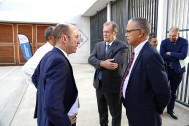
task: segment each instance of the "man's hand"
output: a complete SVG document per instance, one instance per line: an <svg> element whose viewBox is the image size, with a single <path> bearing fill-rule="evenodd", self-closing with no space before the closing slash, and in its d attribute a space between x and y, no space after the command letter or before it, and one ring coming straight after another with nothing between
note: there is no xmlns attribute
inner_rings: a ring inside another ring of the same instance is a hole
<svg viewBox="0 0 189 126"><path fill-rule="evenodd" d="M69 117L71 124L71 125L76 123L77 116L76 118L77 113L73 114L75 115L69 116Z"/></svg>
<svg viewBox="0 0 189 126"><path fill-rule="evenodd" d="M171 52L165 52L167 53L165 54L170 56L171 54Z"/></svg>
<svg viewBox="0 0 189 126"><path fill-rule="evenodd" d="M108 59L104 61L101 61L100 63L100 67L103 67L110 70L115 70L118 66L118 64L117 63L113 63L111 62L115 60L113 59Z"/></svg>

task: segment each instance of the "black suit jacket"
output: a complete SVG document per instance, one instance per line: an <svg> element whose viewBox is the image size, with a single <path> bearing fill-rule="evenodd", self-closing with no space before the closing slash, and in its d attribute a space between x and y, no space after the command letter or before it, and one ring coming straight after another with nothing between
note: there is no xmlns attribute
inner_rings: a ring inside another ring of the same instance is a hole
<svg viewBox="0 0 189 126"><path fill-rule="evenodd" d="M104 92L111 93L119 93L120 91L121 80L123 72L123 65L126 58L127 52L128 52L128 48L127 44L116 39L112 44L109 49L107 53L105 53L106 43L105 41L100 42L96 44L94 49L91 55L88 60L89 63L96 68L96 71L94 77L94 82L93 84L96 89L100 88L99 87L99 83L98 74L101 69L102 73L102 89ZM114 59L113 63L118 63L118 68L117 68L114 70L110 70L100 67L99 66L100 62L103 61L107 60L108 59Z"/></svg>
<svg viewBox="0 0 189 126"><path fill-rule="evenodd" d="M126 111L129 122L135 126L160 126L161 124L161 120L160 115L163 111L167 104L168 104L170 96L170 89L168 85L168 78L165 69L164 62L162 58L155 48L147 42L143 47L140 52L134 64L133 68L132 68L129 80L124 101L124 106L126 107Z"/></svg>

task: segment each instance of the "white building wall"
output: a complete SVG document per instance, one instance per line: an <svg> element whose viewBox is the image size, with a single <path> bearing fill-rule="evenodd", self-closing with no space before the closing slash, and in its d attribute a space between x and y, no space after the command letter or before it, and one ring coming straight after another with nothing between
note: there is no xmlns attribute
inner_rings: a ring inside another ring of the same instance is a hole
<svg viewBox="0 0 189 126"><path fill-rule="evenodd" d="M157 33L158 45L157 49L159 50L160 49L161 41L165 39L166 37L166 30L167 16L167 0L159 0L158 11L158 18Z"/></svg>
<svg viewBox="0 0 189 126"><path fill-rule="evenodd" d="M84 35L88 39L84 42L86 43L82 43L81 42L82 46L78 47L77 52L69 56L69 59L71 63L88 63L88 59L90 52L90 17L84 17L80 15L89 7L93 4L95 0L52 0L3 0L5 1L0 1L0 22L7 22L28 23L39 23L43 24L60 23L70 23L75 25Z"/></svg>
<svg viewBox="0 0 189 126"><path fill-rule="evenodd" d="M80 44L78 48L77 49L76 53L69 55L69 59L71 63L88 63L88 58L90 54L90 17L84 17L78 16L78 21L77 19L76 27L79 28L79 29L81 33L82 31L81 36L83 40L83 41L84 42L80 41Z"/></svg>

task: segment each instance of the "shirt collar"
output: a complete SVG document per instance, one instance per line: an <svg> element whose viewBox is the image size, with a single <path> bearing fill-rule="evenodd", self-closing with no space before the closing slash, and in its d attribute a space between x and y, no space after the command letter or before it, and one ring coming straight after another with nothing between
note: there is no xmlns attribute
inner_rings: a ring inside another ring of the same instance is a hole
<svg viewBox="0 0 189 126"><path fill-rule="evenodd" d="M46 44L49 46L52 46L53 47L47 40Z"/></svg>
<svg viewBox="0 0 189 126"><path fill-rule="evenodd" d="M145 44L148 40L146 40L144 41L137 46L134 50L135 54L138 54L141 50Z"/></svg>
<svg viewBox="0 0 189 126"><path fill-rule="evenodd" d="M111 41L113 42L107 43L106 41L106 46L109 45L111 46L112 44L115 40Z"/></svg>
<svg viewBox="0 0 189 126"><path fill-rule="evenodd" d="M66 52L60 48L59 47L55 47L61 50L67 59L68 59L68 56Z"/></svg>

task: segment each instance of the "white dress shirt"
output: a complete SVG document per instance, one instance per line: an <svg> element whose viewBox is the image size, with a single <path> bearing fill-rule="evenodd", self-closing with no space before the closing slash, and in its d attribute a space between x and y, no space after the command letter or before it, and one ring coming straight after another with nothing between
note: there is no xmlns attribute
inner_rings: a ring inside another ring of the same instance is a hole
<svg viewBox="0 0 189 126"><path fill-rule="evenodd" d="M68 113L68 116L71 116L75 114L76 113L78 113L79 103L78 95L77 97L75 103L74 103ZM63 50L57 47L55 47L61 50L64 54L67 59L68 59L68 56L66 52ZM70 60L68 60L68 61L69 61Z"/></svg>
<svg viewBox="0 0 189 126"><path fill-rule="evenodd" d="M29 84L33 84L32 80L32 76L36 68L40 61L46 53L53 49L53 46L49 43L47 42L46 44L42 46L38 49L37 50L33 56L26 62L22 69L24 76L26 80Z"/></svg>
<svg viewBox="0 0 189 126"><path fill-rule="evenodd" d="M130 76L130 74L132 70L134 64L141 50L145 44L148 40L146 40L144 41L137 46L134 50L135 53L133 61L130 70L129 68L129 72L125 79L122 90L123 94L124 99L125 98L125 94L127 87Z"/></svg>
<svg viewBox="0 0 189 126"><path fill-rule="evenodd" d="M109 49L110 47L114 41L112 41L112 43L111 41L108 45L108 42L106 42L106 48L107 48L107 44L108 46L109 44ZM107 49L106 49L106 50L107 50Z"/></svg>

